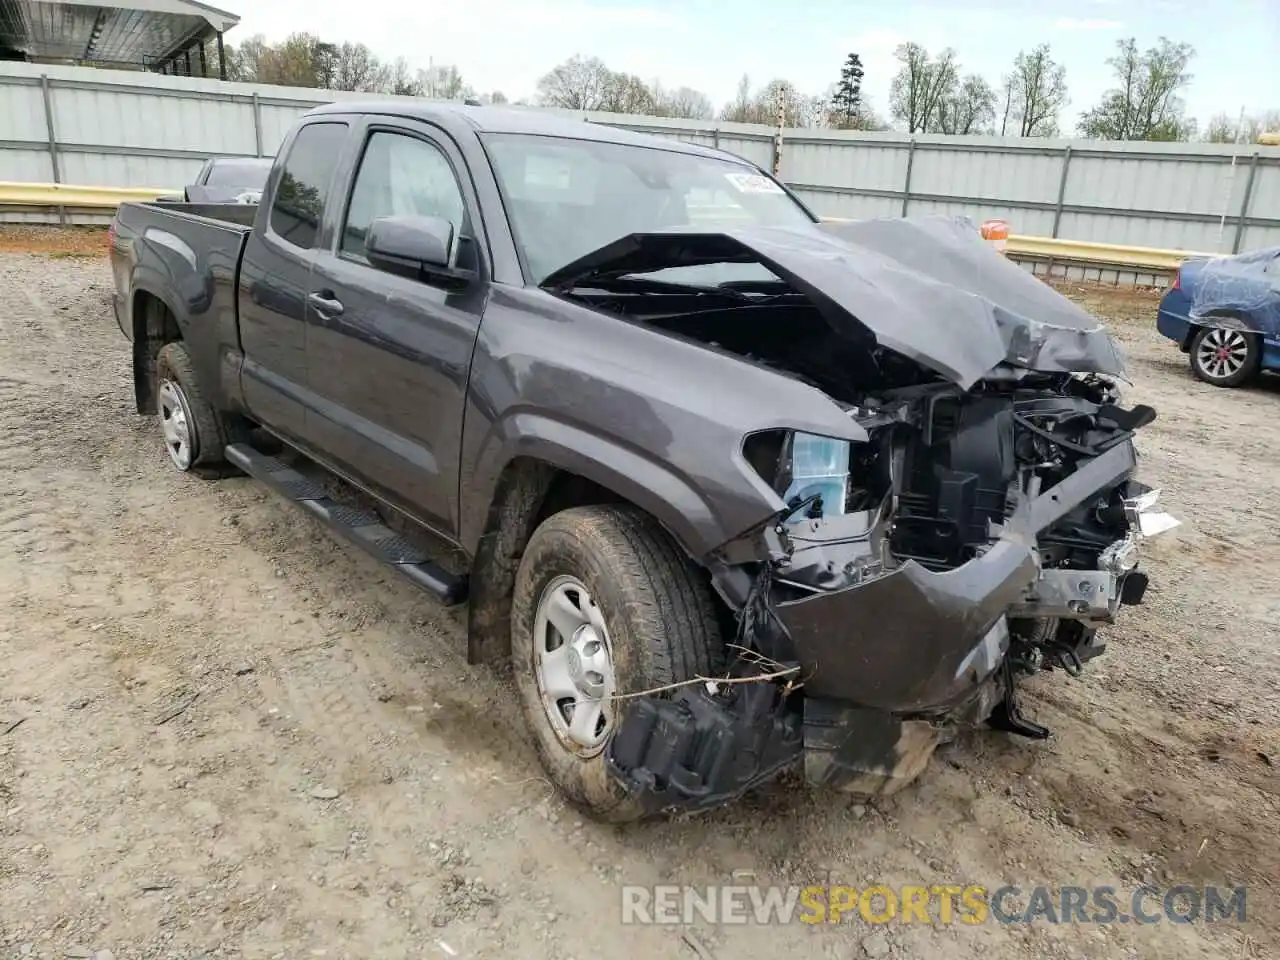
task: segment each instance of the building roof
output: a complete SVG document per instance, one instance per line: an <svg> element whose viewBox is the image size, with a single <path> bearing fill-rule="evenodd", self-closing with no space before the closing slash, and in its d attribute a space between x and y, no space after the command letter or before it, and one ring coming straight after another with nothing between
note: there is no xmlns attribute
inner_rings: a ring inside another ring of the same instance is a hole
<svg viewBox="0 0 1280 960"><path fill-rule="evenodd" d="M0 0L0 53L13 50L32 60L69 60L79 62L131 64L150 66L167 61L198 43L208 42L240 21L237 15L190 0Z"/></svg>

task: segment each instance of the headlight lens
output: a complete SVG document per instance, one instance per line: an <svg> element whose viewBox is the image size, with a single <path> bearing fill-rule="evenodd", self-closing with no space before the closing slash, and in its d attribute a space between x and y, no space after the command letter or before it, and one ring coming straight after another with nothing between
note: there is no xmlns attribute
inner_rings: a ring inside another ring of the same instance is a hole
<svg viewBox="0 0 1280 960"><path fill-rule="evenodd" d="M787 485L782 495L784 500L791 506L816 495L821 498L820 515L831 516L844 514L848 489L850 454L850 441L798 432L791 435L790 458L783 472L787 474ZM811 511L803 511L802 516Z"/></svg>

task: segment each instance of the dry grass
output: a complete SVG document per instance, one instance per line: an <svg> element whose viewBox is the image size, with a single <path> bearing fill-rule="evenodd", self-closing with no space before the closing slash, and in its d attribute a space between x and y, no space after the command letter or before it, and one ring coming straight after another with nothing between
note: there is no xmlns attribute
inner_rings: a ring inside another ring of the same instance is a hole
<svg viewBox="0 0 1280 960"><path fill-rule="evenodd" d="M60 226L13 224L0 224L0 252L44 254L55 257L92 258L107 255L106 228L97 226Z"/></svg>

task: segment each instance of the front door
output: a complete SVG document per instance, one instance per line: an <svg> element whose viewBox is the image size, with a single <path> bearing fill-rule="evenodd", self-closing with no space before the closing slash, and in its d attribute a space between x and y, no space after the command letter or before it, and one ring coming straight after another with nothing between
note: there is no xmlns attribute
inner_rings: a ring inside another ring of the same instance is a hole
<svg viewBox="0 0 1280 960"><path fill-rule="evenodd" d="M331 249L315 259L310 281L307 350L314 405L308 411L307 434L341 472L447 537L456 536L459 457L468 374L486 295L484 280L454 291L373 268L365 256L364 239L372 221L381 216L411 214L441 217L453 224L457 261L487 277L475 224L475 199L461 184L468 183L462 158L449 139L426 124L395 128L370 120L363 131L364 142L345 210Z"/></svg>
<svg viewBox="0 0 1280 960"><path fill-rule="evenodd" d="M291 440L304 440L308 381L305 342L306 305L311 271L326 202L350 128L346 122L323 121L303 125L284 149L285 162L271 196L271 207L259 211L258 224L250 234L242 261L238 298L241 344L244 355L241 384L246 407L257 421Z"/></svg>

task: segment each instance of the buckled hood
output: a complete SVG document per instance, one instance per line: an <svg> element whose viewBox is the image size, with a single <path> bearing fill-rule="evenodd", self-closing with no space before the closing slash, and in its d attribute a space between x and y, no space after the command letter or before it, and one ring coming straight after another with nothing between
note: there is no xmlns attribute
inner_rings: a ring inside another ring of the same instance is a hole
<svg viewBox="0 0 1280 960"><path fill-rule="evenodd" d="M812 300L834 330L854 336L870 333L880 346L904 355L966 389L1002 363L1036 371L1126 376L1123 355L1099 320L991 248L967 218L924 217L824 223L813 228L757 227L677 230L629 235L605 246L554 272L541 283L545 289L562 290L599 280L678 267L724 263L758 263Z"/></svg>

